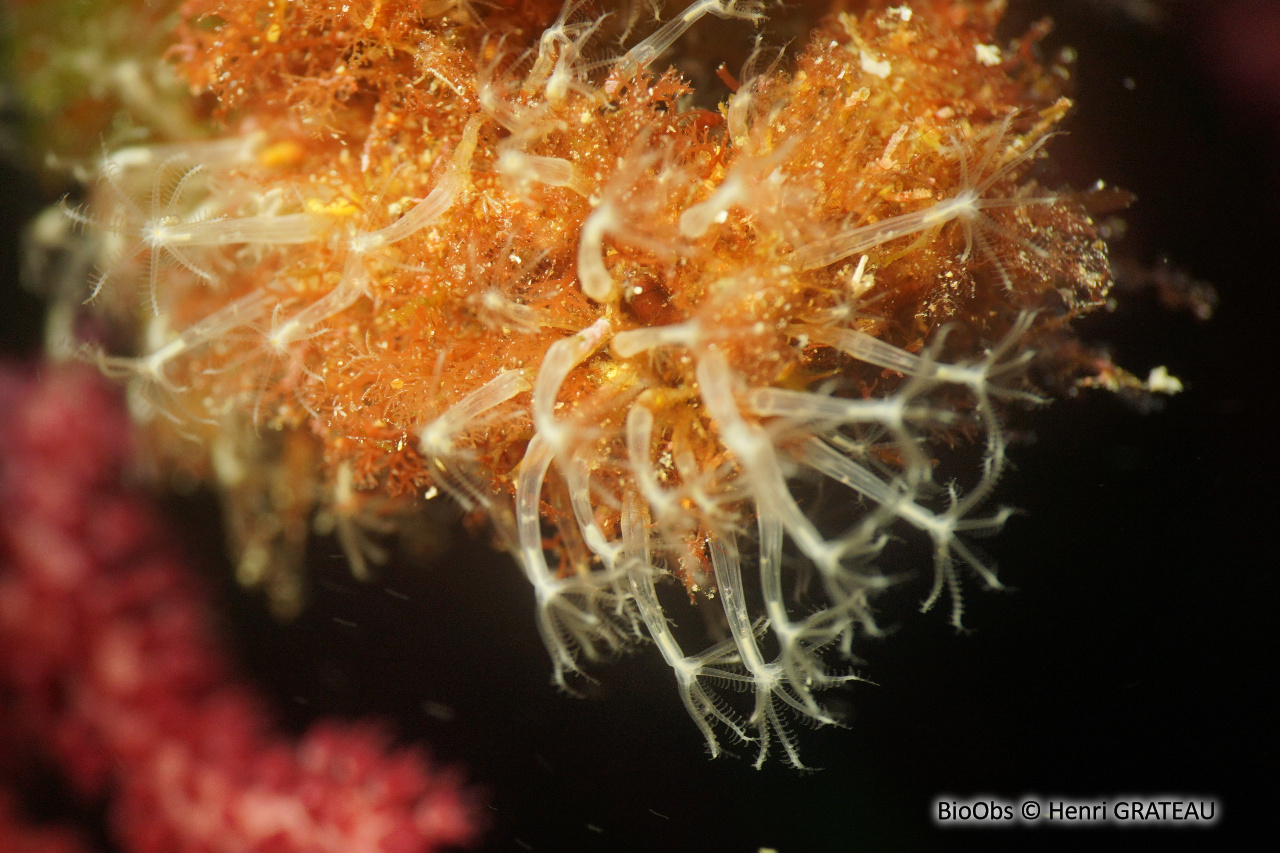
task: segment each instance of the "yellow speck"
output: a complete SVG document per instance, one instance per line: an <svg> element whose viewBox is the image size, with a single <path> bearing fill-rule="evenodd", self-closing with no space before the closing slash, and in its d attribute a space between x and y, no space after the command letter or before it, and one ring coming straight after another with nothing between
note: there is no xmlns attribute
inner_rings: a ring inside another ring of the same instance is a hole
<svg viewBox="0 0 1280 853"><path fill-rule="evenodd" d="M348 217L357 213L359 209L346 198L339 198L327 204L316 198L309 198L306 203L306 207L309 212L337 217Z"/></svg>
<svg viewBox="0 0 1280 853"><path fill-rule="evenodd" d="M303 155L303 149L296 141L286 140L271 145L261 152L259 159L262 166L269 168L275 168L293 165L300 161Z"/></svg>

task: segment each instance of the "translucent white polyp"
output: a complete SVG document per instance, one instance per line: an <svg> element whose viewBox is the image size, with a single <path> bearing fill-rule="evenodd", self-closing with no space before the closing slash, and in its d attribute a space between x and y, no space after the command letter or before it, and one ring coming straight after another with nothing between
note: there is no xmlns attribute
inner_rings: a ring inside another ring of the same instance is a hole
<svg viewBox="0 0 1280 853"><path fill-rule="evenodd" d="M148 242L162 247L172 245L195 246L205 247L240 244L267 245L305 244L318 240L320 235L315 215L298 213L275 216L265 215L168 224L157 224L147 234Z"/></svg>
<svg viewBox="0 0 1280 853"><path fill-rule="evenodd" d="M604 238L617 224L617 218L612 205L606 202L596 209L583 224L580 231L577 260L579 280L583 293L597 302L607 303L617 299L617 288L604 263Z"/></svg>
<svg viewBox="0 0 1280 853"><path fill-rule="evenodd" d="M419 448L425 455L442 457L452 455L456 438L471 426L475 426L484 413L523 392L531 389L532 385L523 370L509 370L503 372L460 400L435 419L419 429Z"/></svg>
<svg viewBox="0 0 1280 853"><path fill-rule="evenodd" d="M724 356L716 350L709 350L700 357L696 371L702 399L716 424L723 442L734 453L742 467L745 481L758 505L781 519L788 532L808 557L826 574L838 571L838 550L830 545L796 503L786 485L786 480L773 443L760 427L747 423L742 417L733 395L732 374Z"/></svg>
<svg viewBox="0 0 1280 853"><path fill-rule="evenodd" d="M311 336L319 324L343 312L357 301L364 293L363 280L345 274L341 281L320 298L312 302L303 309L274 327L268 336L268 341L274 349L279 350Z"/></svg>
<svg viewBox="0 0 1280 853"><path fill-rule="evenodd" d="M466 177L478 138L480 121L474 117L468 122L455 149L446 173L428 195L393 223L381 229L361 236L369 246L374 248L395 243L436 222L450 209L466 182Z"/></svg>
<svg viewBox="0 0 1280 853"><path fill-rule="evenodd" d="M649 350L664 346L679 345L694 347L701 342L703 335L701 324L696 320L691 320L684 323L661 326L644 327L617 333L611 343L611 348L619 357L629 358Z"/></svg>
<svg viewBox="0 0 1280 853"><path fill-rule="evenodd" d="M498 172L517 181L539 183L551 186L566 186L574 183L574 168L572 163L564 158L534 155L509 147L503 149L494 165Z"/></svg>
<svg viewBox="0 0 1280 853"><path fill-rule="evenodd" d="M539 435L559 454L565 449L565 427L559 423L555 415L556 398L565 380L576 365L599 347L612 331L610 321L602 317L580 332L556 342L549 347L538 372L533 391L533 415L535 427Z"/></svg>
<svg viewBox="0 0 1280 853"><path fill-rule="evenodd" d="M762 18L762 4L753 0L697 0L677 16L673 18L652 34L637 44L614 64L615 73L623 77L631 76L645 68L670 47L696 22L709 13L725 19L736 18L755 22Z"/></svg>

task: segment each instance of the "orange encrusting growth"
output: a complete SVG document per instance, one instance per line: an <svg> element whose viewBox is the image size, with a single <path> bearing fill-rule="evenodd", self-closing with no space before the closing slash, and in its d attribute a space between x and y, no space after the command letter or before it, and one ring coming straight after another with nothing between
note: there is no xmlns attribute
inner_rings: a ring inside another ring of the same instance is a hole
<svg viewBox="0 0 1280 853"><path fill-rule="evenodd" d="M953 557L997 583L955 534L998 526L1004 515L973 519L1005 462L998 410L1007 400L1029 399L1022 354L1101 302L1109 287L1106 248L1081 204L1031 181L1035 161L1069 107L1028 43L1002 48L994 42L999 2L848 3L823 19L792 61L757 51L718 110L693 106L690 83L653 60L700 17L760 23L761 5L743 0L700 0L619 56L607 58L604 33L630 29L635 16L592 17L590 4L189 1L170 57L228 136L108 154L94 218L130 245L98 283L115 301L137 295L141 355L102 361L132 376L140 397L211 449L211 469L233 495L292 457L290 486L358 527L361 502L439 488L489 517L538 590L540 623L562 684L579 657L619 648L646 631L676 671L684 700L715 751L714 724L760 742L762 758L773 735L798 762L775 705L830 723L811 693L843 680L817 661L824 647L847 648L855 626L875 630L866 601L886 581L872 563L893 523L917 527L935 543L937 580L959 600ZM719 591L734 642L688 658L665 628L652 582L669 571L691 592ZM861 496L851 529L829 541L810 521L790 485L816 475L835 479ZM967 490L933 485L926 440L982 435L985 466ZM738 539L758 537L762 591L780 658L766 664L741 600ZM827 600L805 619L779 598L784 531L791 550L815 567ZM756 710L740 722L700 685L704 675L756 684ZM275 431L317 443L316 466L294 452L260 450ZM246 538L279 536L279 523Z"/></svg>

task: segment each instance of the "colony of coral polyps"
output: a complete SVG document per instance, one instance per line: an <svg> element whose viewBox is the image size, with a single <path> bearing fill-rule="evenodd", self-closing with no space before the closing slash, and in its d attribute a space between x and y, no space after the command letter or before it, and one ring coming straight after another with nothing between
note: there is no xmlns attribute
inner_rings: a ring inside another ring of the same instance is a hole
<svg viewBox="0 0 1280 853"><path fill-rule="evenodd" d="M1007 460L1003 410L1043 399L1028 377L1037 350L1066 351L1067 320L1100 304L1109 286L1106 249L1078 196L1044 189L1032 177L1069 105L1058 88L1068 69L1042 66L1034 40L997 43L998 1L843 2L786 51L758 43L744 66L702 75L725 95L720 105L668 67L695 25L703 35L698 68L715 69L705 35L716 28L749 46L766 4L744 0L700 0L655 24L644 3L607 12L588 3L296 2L189 0L169 55L212 128L206 138L133 145L107 152L89 205L71 214L99 237L101 264L92 299L135 316L136 352L95 352L106 370L128 376L136 412L172 435L161 444L189 463L193 440L240 521L240 573L252 580L290 563L287 532L315 512L336 523L356 566L364 566L370 531L396 497L447 495L487 521L536 589L537 619L559 684L571 688L583 664L647 639L672 667L681 698L715 754L724 733L800 763L785 717L831 724L821 691L853 678L841 665L859 632L877 632L870 601L906 569L885 563L886 543L916 536L933 551L927 607L944 596L958 625L963 585L998 586L994 570L966 544L966 535L999 529L1008 512L988 503ZM723 641L698 651L673 627L659 595L714 609ZM959 443L978 449L970 479L938 481L937 457ZM724 700L714 687L739 687L749 699Z"/></svg>

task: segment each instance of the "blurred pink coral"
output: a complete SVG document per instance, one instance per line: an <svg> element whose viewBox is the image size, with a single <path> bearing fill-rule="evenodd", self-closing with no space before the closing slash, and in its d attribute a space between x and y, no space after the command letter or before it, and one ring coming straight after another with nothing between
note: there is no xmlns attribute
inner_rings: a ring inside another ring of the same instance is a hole
<svg viewBox="0 0 1280 853"><path fill-rule="evenodd" d="M113 796L112 831L125 850L137 853L203 851L341 851L345 853L411 853L467 843L477 836L474 811L456 773L433 767L417 749L390 749L390 736L376 725L318 724L297 743L272 732L265 712L245 686L234 681L207 624L205 599L146 504L120 486L121 465L128 452L127 420L115 397L92 372L44 367L37 378L9 370L0 377L0 600L0 677L6 722L55 758L78 793L87 797ZM0 849L74 850L28 841L7 810L0 818Z"/></svg>

